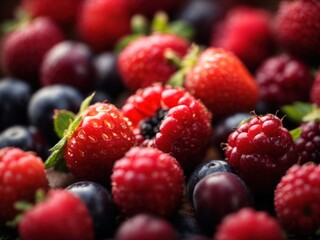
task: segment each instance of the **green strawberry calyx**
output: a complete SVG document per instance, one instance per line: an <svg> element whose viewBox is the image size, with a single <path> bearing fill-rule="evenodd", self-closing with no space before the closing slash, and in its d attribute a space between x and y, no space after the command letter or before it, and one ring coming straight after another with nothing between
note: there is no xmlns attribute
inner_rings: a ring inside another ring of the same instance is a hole
<svg viewBox="0 0 320 240"><path fill-rule="evenodd" d="M59 142L50 149L51 154L50 155L45 162L45 168L53 168L56 170L61 171L68 172L68 169L63 158L64 148L68 140L72 135L79 125L83 118L86 111L90 105L95 94L94 92L84 100L81 105L79 111L77 115L69 111L65 110L56 110L54 117L54 128L57 135L61 138Z"/></svg>

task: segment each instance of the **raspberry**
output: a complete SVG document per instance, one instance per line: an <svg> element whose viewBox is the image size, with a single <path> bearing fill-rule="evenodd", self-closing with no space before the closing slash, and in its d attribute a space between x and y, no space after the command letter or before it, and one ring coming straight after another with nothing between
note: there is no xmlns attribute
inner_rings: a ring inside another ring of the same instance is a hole
<svg viewBox="0 0 320 240"><path fill-rule="evenodd" d="M143 146L150 146L155 147L164 152L172 154L179 162L186 173L190 173L194 168L203 158L207 150L212 131L211 126L211 115L204 105L185 90L168 86L164 87L158 84L146 88L138 90L135 94L128 98L122 109L123 115L129 119L135 129L135 133L139 143Z"/></svg>
<svg viewBox="0 0 320 240"><path fill-rule="evenodd" d="M256 75L256 79L260 89L261 98L268 103L273 105L280 106L285 104L289 104L295 101L309 101L309 94L314 78L307 65L299 60L284 54L280 55L274 56L267 59L260 67L257 71Z"/></svg>
<svg viewBox="0 0 320 240"><path fill-rule="evenodd" d="M31 152L26 152L18 148L12 147L8 147L0 149L0 196L2 196L0 199L0 227L4 225L8 221L13 219L17 212L14 208L14 203L18 201L34 201L35 193L38 189L44 189L45 191L48 187L48 183L43 162L41 159Z"/></svg>
<svg viewBox="0 0 320 240"><path fill-rule="evenodd" d="M308 122L304 123L300 126L302 131L299 138L295 142L299 157L299 163L302 164L311 161L316 163L320 163L320 122L318 121L311 121L313 122Z"/></svg>
<svg viewBox="0 0 320 240"><path fill-rule="evenodd" d="M249 239L254 240L286 240L285 236L282 231L281 227L275 219L274 219L265 212L261 211L256 211L250 208L243 208L237 212L227 215L222 221L214 237L214 240L245 240Z"/></svg>
<svg viewBox="0 0 320 240"><path fill-rule="evenodd" d="M320 167L314 164L306 164L301 166L297 165L292 166L281 180L276 189L274 200L276 213L279 220L282 225L288 232L298 234L311 234L316 232L320 226Z"/></svg>
<svg viewBox="0 0 320 240"><path fill-rule="evenodd" d="M165 216L171 214L177 207L181 200L184 186L184 178L182 170L175 158L154 148L143 148L135 147L126 153L125 157L117 161L114 166L113 173L111 177L112 181L112 194L115 202L126 215L131 215L144 212L156 214Z"/></svg>
<svg viewBox="0 0 320 240"><path fill-rule="evenodd" d="M230 165L243 179L246 182L253 192L260 193L272 193L280 179L285 173L287 169L297 162L297 156L294 142L288 130L284 128L280 119L274 115L270 114L263 116L254 116L246 123L237 128L234 132L229 135L227 146L225 150L226 158Z"/></svg>

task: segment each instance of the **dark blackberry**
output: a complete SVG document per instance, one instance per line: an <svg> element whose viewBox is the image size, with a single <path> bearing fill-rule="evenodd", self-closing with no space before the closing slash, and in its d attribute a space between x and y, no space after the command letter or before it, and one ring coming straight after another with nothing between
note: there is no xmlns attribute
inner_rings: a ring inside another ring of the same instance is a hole
<svg viewBox="0 0 320 240"><path fill-rule="evenodd" d="M158 131L159 133L159 128L161 124L161 121L165 118L168 111L168 110L163 109L159 109L154 116L151 117L143 121L140 125L141 134L147 139L153 139L155 136Z"/></svg>
<svg viewBox="0 0 320 240"><path fill-rule="evenodd" d="M298 153L299 161L300 164L303 164L307 162L314 162L318 164L320 163L320 121L314 121L310 122L302 123L300 127L302 131L300 136L295 142Z"/></svg>

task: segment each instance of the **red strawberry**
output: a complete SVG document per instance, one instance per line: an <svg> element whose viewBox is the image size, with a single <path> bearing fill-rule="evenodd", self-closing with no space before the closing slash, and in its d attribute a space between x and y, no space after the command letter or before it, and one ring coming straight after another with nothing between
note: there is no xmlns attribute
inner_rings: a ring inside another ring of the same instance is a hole
<svg viewBox="0 0 320 240"><path fill-rule="evenodd" d="M127 5L125 0L85 0L78 19L78 31L83 40L89 44L95 51L101 51L112 48L117 41L122 37L130 33L130 20L131 16L128 11Z"/></svg>
<svg viewBox="0 0 320 240"><path fill-rule="evenodd" d="M62 24L69 23L73 22L74 21L76 17L83 0L65 0L61 1L43 0L23 0L22 3L23 8L33 17L44 16L49 17L55 21Z"/></svg>
<svg viewBox="0 0 320 240"><path fill-rule="evenodd" d="M4 226L7 221L12 220L17 213L14 207L14 203L18 201L33 201L35 196L35 192L39 189L47 190L48 184L43 161L32 152L26 152L18 148L10 147L0 149L0 196L2 196L0 199L0 227Z"/></svg>
<svg viewBox="0 0 320 240"><path fill-rule="evenodd" d="M51 190L48 194L47 198L44 201L37 204L23 215L23 217L19 224L19 233L22 239L28 240L41 239L46 239L50 240L59 239L71 240L88 239L86 240L94 239L92 219L91 218L88 210L83 202L77 196L66 190Z"/></svg>
<svg viewBox="0 0 320 240"><path fill-rule="evenodd" d="M36 85L39 75L40 66L46 52L57 43L63 40L62 33L52 20L42 17L40 17L35 19L31 22L24 25L8 35L4 38L2 57L4 67L7 73L8 74L21 79L31 81Z"/></svg>
<svg viewBox="0 0 320 240"><path fill-rule="evenodd" d="M131 121L137 138L141 145L155 147L165 152L173 155L180 163L186 174L190 173L193 169L202 159L207 150L212 131L211 126L211 115L204 105L183 89L175 88L167 86L163 87L160 83L146 88L138 90L135 94L128 98L122 109L123 114Z"/></svg>
<svg viewBox="0 0 320 240"><path fill-rule="evenodd" d="M124 84L129 90L134 91L140 88L146 87L157 82L166 83L170 77L178 68L172 64L166 59L165 54L167 50L171 50L181 57L187 53L189 45L188 41L178 36L171 34L152 34L154 35L139 38L127 46L120 54L118 60L118 66L120 74L122 77Z"/></svg>
<svg viewBox="0 0 320 240"><path fill-rule="evenodd" d="M216 117L220 117L237 112L244 111L250 111L254 109L259 97L258 88L256 82L239 59L232 53L226 50L218 48L207 48L200 56L195 66L188 72L184 83L187 90L197 98L199 98L212 113Z"/></svg>
<svg viewBox="0 0 320 240"><path fill-rule="evenodd" d="M232 133L229 135L228 142L225 152L226 158L231 167L239 174L242 179L246 182L253 192L267 194L273 192L276 186L289 167L296 163L298 159L297 154L293 140L288 130L284 128L280 119L272 114L270 114L263 116L253 116L248 122L243 124Z"/></svg>
<svg viewBox="0 0 320 240"><path fill-rule="evenodd" d="M83 118L79 125L70 137L68 138L67 143L64 149L64 158L69 169L78 179L85 180L91 180L105 184L109 182L112 169L114 162L124 156L124 155L135 143L135 138L128 122L114 105L106 103L97 103L90 106L83 114Z"/></svg>
<svg viewBox="0 0 320 240"><path fill-rule="evenodd" d="M270 25L271 15L268 11L252 7L240 6L231 9L223 21L222 21L213 29L211 42L211 46L223 48L232 52L240 58L249 69L254 69L268 56L273 52L273 47L274 47L272 34Z"/></svg>
<svg viewBox="0 0 320 240"><path fill-rule="evenodd" d="M132 215L138 213L150 213L165 216L167 216L173 212L181 201L184 187L184 177L183 172L179 164L175 158L155 148L140 148L136 147L127 152L126 155L115 163L112 176L112 194L115 202L126 215Z"/></svg>
<svg viewBox="0 0 320 240"><path fill-rule="evenodd" d="M237 212L228 215L223 219L214 236L213 240L265 240L285 240L286 238L279 223L265 212L261 211L256 211L250 208L243 208Z"/></svg>
<svg viewBox="0 0 320 240"><path fill-rule="evenodd" d="M275 196L274 200L277 216L284 229L290 233L310 235L316 233L320 226L320 166L313 164L306 164L301 166L297 165L292 166L281 180L275 191Z"/></svg>
<svg viewBox="0 0 320 240"><path fill-rule="evenodd" d="M316 76L315 80L311 88L310 95L311 101L315 104L320 107L320 72L319 70Z"/></svg>
<svg viewBox="0 0 320 240"><path fill-rule="evenodd" d="M320 47L319 49L320 41L320 2L317 0L300 0L296 1L285 1L280 4L275 16L275 36L279 44L289 53L306 60L320 60Z"/></svg>

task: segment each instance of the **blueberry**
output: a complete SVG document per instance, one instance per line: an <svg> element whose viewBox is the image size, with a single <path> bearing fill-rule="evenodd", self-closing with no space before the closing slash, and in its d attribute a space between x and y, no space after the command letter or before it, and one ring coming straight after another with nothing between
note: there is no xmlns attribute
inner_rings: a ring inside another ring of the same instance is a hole
<svg viewBox="0 0 320 240"><path fill-rule="evenodd" d="M228 172L218 172L209 175L199 181L195 187L193 196L194 206L198 222L207 234L212 235L216 227L227 214L235 212L244 207L252 206L252 195L243 181L235 174Z"/></svg>
<svg viewBox="0 0 320 240"><path fill-rule="evenodd" d="M193 195L194 189L196 185L200 180L208 175L218 172L234 172L232 168L226 161L220 160L209 160L202 163L196 167L190 176L187 183L187 195L189 200L192 205L193 203Z"/></svg>
<svg viewBox="0 0 320 240"><path fill-rule="evenodd" d="M48 156L48 152L49 148L47 143L44 137L36 128L32 126L28 127L24 126L20 126L16 125L18 126L13 126L8 128L0 134L0 148L9 147L17 147L22 149L26 151L33 151L39 156L44 159Z"/></svg>
<svg viewBox="0 0 320 240"><path fill-rule="evenodd" d="M78 196L86 205L88 209L93 220L94 229L96 237L96 239L101 239L105 237L110 237L114 233L115 227L115 209L110 192L103 186L97 183L88 181L83 181L69 185L67 189Z"/></svg>
<svg viewBox="0 0 320 240"><path fill-rule="evenodd" d="M118 71L117 64L117 58L115 54L106 52L99 55L95 58L94 63L95 66L97 71L98 78L96 84L96 89L99 90L103 91L109 94L113 97L117 97L121 92L125 90L125 89Z"/></svg>
<svg viewBox="0 0 320 240"><path fill-rule="evenodd" d="M79 91L74 88L70 86L64 85L52 85L50 86L44 87L35 92L32 96L28 106L28 114L29 120L31 124L37 127L45 136L48 140L50 144L54 144L59 140L54 130L53 121L54 109L63 109L78 113L83 97Z"/></svg>
<svg viewBox="0 0 320 240"><path fill-rule="evenodd" d="M5 78L0 80L0 113L1 111L0 118L0 130L15 125L25 125L28 123L27 112L27 106L32 94L32 90L30 86L25 82L16 79L10 78Z"/></svg>

